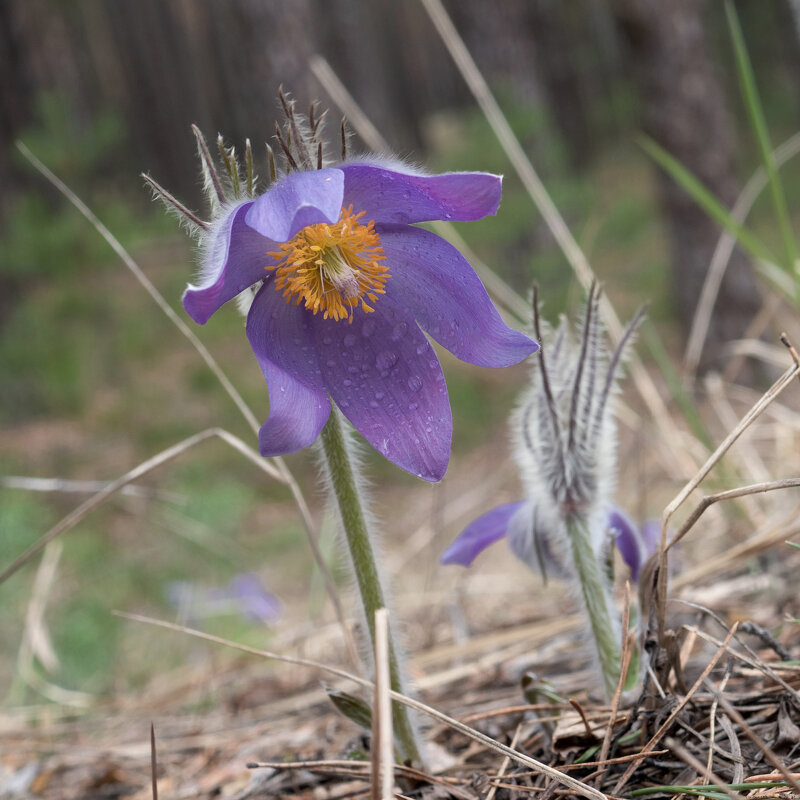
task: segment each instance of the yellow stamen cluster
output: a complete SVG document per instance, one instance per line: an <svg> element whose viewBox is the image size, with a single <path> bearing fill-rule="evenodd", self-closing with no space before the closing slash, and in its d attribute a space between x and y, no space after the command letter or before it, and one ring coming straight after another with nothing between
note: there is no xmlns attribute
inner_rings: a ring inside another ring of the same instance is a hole
<svg viewBox="0 0 800 800"><path fill-rule="evenodd" d="M388 267L380 263L386 258L372 220L366 224L359 222L366 212L354 214L352 206L342 209L338 222L334 224L320 223L305 227L288 242L280 244L280 251L268 254L279 261L277 265L266 269L275 273L274 287L282 291L287 303L293 300L295 305L302 303L315 314L322 311L324 319L353 321L353 311L360 305L365 313L375 310L366 301L374 303L385 290L384 286L389 276Z"/></svg>

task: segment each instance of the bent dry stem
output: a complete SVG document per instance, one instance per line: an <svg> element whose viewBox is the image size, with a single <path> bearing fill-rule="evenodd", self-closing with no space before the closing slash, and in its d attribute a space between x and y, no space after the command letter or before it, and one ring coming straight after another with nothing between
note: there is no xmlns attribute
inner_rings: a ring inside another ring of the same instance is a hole
<svg viewBox="0 0 800 800"><path fill-rule="evenodd" d="M330 477L331 486L339 511L366 619L373 651L375 643L375 612L386 605L359 491L355 471L348 450L344 425L338 411L334 408L321 434L322 446ZM397 749L402 761L408 761L420 765L421 760L412 725L406 707L396 702L393 705L394 729ZM390 631L388 636L390 683L393 692L404 693L397 654L393 638Z"/></svg>

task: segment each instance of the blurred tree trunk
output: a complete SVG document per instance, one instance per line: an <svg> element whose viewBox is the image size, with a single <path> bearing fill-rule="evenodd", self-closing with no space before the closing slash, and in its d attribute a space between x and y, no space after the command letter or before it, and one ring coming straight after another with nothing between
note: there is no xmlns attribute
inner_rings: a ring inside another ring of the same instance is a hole
<svg viewBox="0 0 800 800"><path fill-rule="evenodd" d="M703 25L704 0L614 0L619 22L629 47L631 74L637 80L644 129L728 207L732 207L741 188L733 168L734 126L726 105L723 86L717 76ZM720 235L720 229L699 206L663 172L659 171L661 200L672 252L674 301L687 332L692 321L713 250ZM733 255L721 286L709 330L702 367L711 367L720 356L720 347L741 336L761 306L761 295L749 261L738 249Z"/></svg>
<svg viewBox="0 0 800 800"><path fill-rule="evenodd" d="M573 18L561 0L538 0L529 4L527 9L528 27L535 48L536 66L548 100L548 108L567 146L567 154L573 168L580 169L586 166L594 153L589 104L590 88L580 72L579 58L575 56L587 43L576 29Z"/></svg>

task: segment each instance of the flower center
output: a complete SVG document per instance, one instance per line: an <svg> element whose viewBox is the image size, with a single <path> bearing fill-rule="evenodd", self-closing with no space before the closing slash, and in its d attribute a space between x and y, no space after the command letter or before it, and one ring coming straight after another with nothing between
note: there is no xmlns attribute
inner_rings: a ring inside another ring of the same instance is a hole
<svg viewBox="0 0 800 800"><path fill-rule="evenodd" d="M366 212L354 214L352 206L343 209L336 224L319 223L305 227L289 241L279 245L281 250L268 254L278 260L278 264L267 269L275 274L275 289L281 291L288 304L293 299L295 306L304 301L305 307L316 314L322 310L324 319L353 321L353 311L360 305L364 312L374 311L367 301L374 303L385 292L384 285L389 275L387 266L378 263L386 259L372 220L366 224L359 222Z"/></svg>

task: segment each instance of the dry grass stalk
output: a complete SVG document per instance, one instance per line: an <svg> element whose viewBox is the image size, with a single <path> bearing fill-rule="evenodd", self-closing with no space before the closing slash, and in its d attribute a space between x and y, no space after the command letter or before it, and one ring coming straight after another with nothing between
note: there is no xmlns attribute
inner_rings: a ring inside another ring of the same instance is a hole
<svg viewBox="0 0 800 800"><path fill-rule="evenodd" d="M726 386L718 373L711 373L706 376L704 383L707 390L707 396L719 422L725 429L730 430L734 428L738 421L738 416L732 405ZM751 483L764 482L770 480L770 473L757 448L752 440L740 440L739 445L739 456L738 465L742 474L746 476ZM782 359L779 365L783 369L786 365L785 353L781 353Z"/></svg>
<svg viewBox="0 0 800 800"><path fill-rule="evenodd" d="M24 630L17 657L16 667L17 673L24 683L52 702L71 708L89 708L95 701L95 697L88 693L66 689L47 680L36 670L35 660L39 661L46 671L52 672L58 668L59 662L51 643L44 619L50 593L55 584L58 567L63 549L60 542L51 542L45 549L43 557L37 569L26 613Z"/></svg>
<svg viewBox="0 0 800 800"><path fill-rule="evenodd" d="M736 488L703 497L687 519L670 539L665 548L668 551L682 539L710 506L718 502L755 494L769 492L782 489L800 487L800 478L788 478Z"/></svg>
<svg viewBox="0 0 800 800"><path fill-rule="evenodd" d="M350 779L371 780L371 766L364 762L332 759L328 760L305 760L289 762L283 761L272 762L266 761L250 762L247 766L251 769L272 769L278 771L292 771L297 772L306 771ZM405 765L394 764L395 775L414 781L428 783L446 788L449 793L460 800L475 800L474 792L460 789L459 785L467 782L463 780L451 777L430 775L419 770ZM395 793L393 797L403 797Z"/></svg>
<svg viewBox="0 0 800 800"><path fill-rule="evenodd" d="M779 674L761 659L746 643L735 637L736 641L746 652L742 653L729 649L730 655L768 677L783 688L791 699L800 707L800 693L796 690ZM696 636L716 646L724 645L719 639L703 631L691 626L686 626L686 630L693 632Z"/></svg>
<svg viewBox="0 0 800 800"><path fill-rule="evenodd" d="M771 526L758 535L731 547L725 551L709 558L702 563L689 567L670 580L673 588L678 589L697 585L710 576L735 568L736 565L768 548L800 534L800 523L798 522L796 509L791 509L787 514L786 520Z"/></svg>
<svg viewBox="0 0 800 800"><path fill-rule="evenodd" d="M7 579L58 536L70 529L105 501L125 488L199 444L212 438L219 438L241 454L269 476L278 480L283 480L271 464L240 439L224 429L214 427L201 431L164 450L136 466L117 479L104 485L102 489L95 493L61 520L20 556L0 574L0 584Z"/></svg>
<svg viewBox="0 0 800 800"><path fill-rule="evenodd" d="M706 767L682 745L677 741L670 737L666 737L665 743L669 749L700 776L705 780L706 785L711 784L722 791L734 800L745 800L742 794L733 789L725 788L725 782L712 771L710 766Z"/></svg>
<svg viewBox="0 0 800 800"><path fill-rule="evenodd" d="M235 404L253 431L257 436L260 426L254 414L211 354L196 335L176 313L118 240L80 198L36 157L22 142L17 142L17 147L23 155L87 220L108 244L171 322L189 341ZM282 458L277 457L268 461L261 459L269 467L264 470L288 487L299 512L318 568L323 576L326 588L343 631L353 663L359 664L356 646L344 615L336 586L327 564L319 548L318 535L307 503L299 485ZM222 191L214 165L199 129L193 126L204 161L219 196ZM10 572L6 571L0 577L0 584Z"/></svg>
<svg viewBox="0 0 800 800"><path fill-rule="evenodd" d="M540 179L480 72L440 0L420 0L495 134L500 144L584 289L588 290L596 277L584 254ZM632 353L629 358L629 368L632 379L658 426L664 431L674 427L670 415L654 383L638 358ZM615 343L619 343L624 333L624 329L607 296L603 295L600 301L600 310L605 325ZM667 439L666 444L674 466L682 470L692 470L695 466L684 451L676 448Z"/></svg>
<svg viewBox="0 0 800 800"><path fill-rule="evenodd" d="M238 452L271 477L276 477L274 467L240 439L227 431L219 428L208 428L164 450L135 467L86 500L61 520L0 573L0 584L26 564L51 542L72 528L96 508L123 488L141 479L151 472L176 458L195 446L212 438L219 438ZM345 640L349 647L350 656L356 666L360 663L350 629L347 624L337 593L334 601L341 627L346 635ZM309 538L317 556L324 564L324 559L318 548L316 538Z"/></svg>
<svg viewBox="0 0 800 800"><path fill-rule="evenodd" d="M506 755L503 759L490 788L484 799L485 800L494 800L497 789L503 785L501 780L510 764L510 758ZM524 723L519 723L516 728L510 744L512 749L516 749Z"/></svg>
<svg viewBox="0 0 800 800"><path fill-rule="evenodd" d="M711 774L713 763L713 755L714 751L713 744L715 740L718 701L715 697L712 702L709 714L709 732L708 737L709 743L709 749L706 766L706 773ZM719 692L724 693L731 674L730 661L726 666L725 673L719 687Z"/></svg>
<svg viewBox="0 0 800 800"><path fill-rule="evenodd" d="M1 476L0 481L0 488L18 489L30 492L77 494L92 494L102 490L108 486L108 481L98 480L76 480L60 478L43 478L27 476ZM177 504L186 504L186 497L175 493L163 491L155 487L127 486L120 490L119 494L126 496L161 500Z"/></svg>
<svg viewBox="0 0 800 800"><path fill-rule="evenodd" d="M714 668L721 657L727 650L729 642L733 638L736 628L735 624L731 629L723 644L718 649L701 674L689 690L676 705L667 718L641 750L641 755L653 751L658 743L662 740L673 724L678 715L691 699ZM616 784L612 792L614 796L619 796L620 792L628 782L630 778L639 765L640 761L634 761L626 770Z"/></svg>
<svg viewBox="0 0 800 800"><path fill-rule="evenodd" d="M797 351L793 345L790 341L786 333L785 332L781 334L780 339L783 345L788 349L791 356L796 366L800 367L800 356Z"/></svg>
<svg viewBox="0 0 800 800"><path fill-rule="evenodd" d="M255 416L214 358L195 334L176 313L118 240L80 198L39 160L22 142L17 142L17 147L25 158L82 214L111 248L177 329L187 338L231 398L253 431L257 434L260 426Z"/></svg>
<svg viewBox="0 0 800 800"><path fill-rule="evenodd" d="M739 712L709 681L705 681L707 688L718 700L732 721L738 726L760 751L764 757L782 776L790 786L800 795L800 783L795 776L781 764L780 760L775 754L751 728Z"/></svg>
<svg viewBox="0 0 800 800"><path fill-rule="evenodd" d="M200 432L165 450L138 465L85 501L60 521L7 567L0 575L0 584L13 574L57 537L71 528L98 506L121 489L145 476L160 466L174 459L197 444L224 433L220 429L212 428Z"/></svg>
<svg viewBox="0 0 800 800"><path fill-rule="evenodd" d="M550 778L578 794L593 800L609 800L605 794L581 781L577 780L554 768L501 743L428 705L390 690L390 698L426 715L497 753ZM286 656L246 646L184 626L136 614L115 611L115 616L174 631L260 657L320 670L352 682L368 690L375 688L372 682L341 669L307 659Z"/></svg>
<svg viewBox="0 0 800 800"><path fill-rule="evenodd" d="M774 318L777 311L785 301L777 294L770 294L759 312L750 323L744 333L741 341L750 342L758 341ZM738 375L744 363L746 355L754 355L758 357L758 346L743 347L732 344L731 351L734 356L726 366L722 373L723 380L727 383L733 382Z"/></svg>
<svg viewBox="0 0 800 800"><path fill-rule="evenodd" d="M708 268L692 323L684 354L683 366L686 377L692 377L697 370L720 286L736 244L736 237L728 231L723 231L717 243ZM731 211L731 217L739 224L744 223L757 198L767 185L767 177L763 167L759 167L750 178L740 193ZM772 154L776 167L781 166L800 152L800 132L791 137L774 150Z"/></svg>
<svg viewBox="0 0 800 800"><path fill-rule="evenodd" d="M635 636L635 631L630 630L630 616L631 594L630 582L626 581L624 594L621 630L622 634L621 663L619 681L610 702L610 709L608 722L603 739L598 761L603 764L607 761L612 739L612 735L631 661ZM602 767L598 770L596 783L598 784L606 768Z"/></svg>
<svg viewBox="0 0 800 800"><path fill-rule="evenodd" d="M737 440L755 421L771 403L777 399L800 370L797 363L786 370L780 378L768 389L743 417L738 424L726 437L696 474L667 506L662 515L662 527L660 549L658 556L658 566L653 575L655 582L652 602L654 602L659 642L663 638L667 592L668 570L667 554L668 550L668 531L670 521L675 512L706 477L723 456ZM646 613L649 609L643 608L644 619L648 618ZM649 591L649 587L643 586L645 592ZM688 527L680 536L688 532Z"/></svg>
<svg viewBox="0 0 800 800"><path fill-rule="evenodd" d="M375 678L373 697L372 722L371 770L371 800L391 800L393 796L394 782L394 773L392 707L390 696L390 678L388 636L388 612L385 608L375 611L375 646L374 650Z"/></svg>
<svg viewBox="0 0 800 800"><path fill-rule="evenodd" d="M158 800L157 764L157 755L155 733L155 728L153 723L151 723L150 728L151 765L151 782L152 800Z"/></svg>

